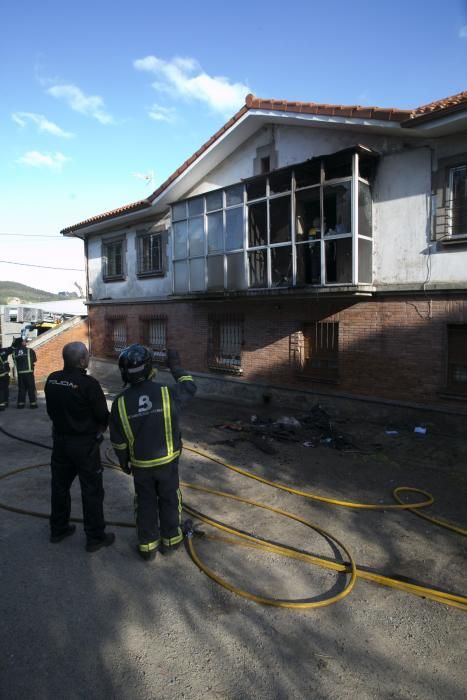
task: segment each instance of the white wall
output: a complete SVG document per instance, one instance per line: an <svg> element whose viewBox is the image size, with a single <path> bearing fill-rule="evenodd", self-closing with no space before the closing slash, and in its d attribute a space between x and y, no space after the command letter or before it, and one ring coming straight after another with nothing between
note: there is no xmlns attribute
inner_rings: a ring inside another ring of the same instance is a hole
<svg viewBox="0 0 467 700"><path fill-rule="evenodd" d="M166 257L164 267L166 274L162 277L137 278L137 273L136 228L127 228L104 236L94 237L89 240L88 252L89 285L93 301L107 298L116 299L130 299L165 296L172 294L172 285L171 268L167 258L168 246L163 247L163 253ZM114 238L122 233L126 234L126 279L122 281L104 282L102 275L102 240L106 238ZM137 229L141 230L141 225Z"/></svg>

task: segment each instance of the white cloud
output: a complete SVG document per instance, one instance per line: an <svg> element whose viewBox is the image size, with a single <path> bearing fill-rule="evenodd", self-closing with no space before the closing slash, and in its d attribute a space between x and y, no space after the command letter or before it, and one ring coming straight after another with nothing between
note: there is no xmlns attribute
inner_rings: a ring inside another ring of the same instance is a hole
<svg viewBox="0 0 467 700"><path fill-rule="evenodd" d="M60 171L65 163L70 159L60 152L50 153L42 153L38 151L28 151L17 160L18 163L33 167L45 167L54 170Z"/></svg>
<svg viewBox="0 0 467 700"><path fill-rule="evenodd" d="M169 62L154 56L148 56L144 58L135 60L133 64L136 70L149 72L157 76L157 81L152 84L156 90L167 92L173 96L203 102L215 110L224 114L233 112L239 109L244 102L246 95L251 91L249 87L241 83L232 83L228 78L220 76L211 76L204 72L199 64L195 59L178 57Z"/></svg>
<svg viewBox="0 0 467 700"><path fill-rule="evenodd" d="M36 124L40 132L46 132L52 135L64 138L71 138L75 135L66 131L53 122L49 121L45 116L39 114L26 112L16 112L11 115L12 119L21 127L25 127L29 121Z"/></svg>
<svg viewBox="0 0 467 700"><path fill-rule="evenodd" d="M150 184L154 181L154 171L150 171L146 173L136 172L132 172L131 175L137 179L144 181L149 185Z"/></svg>
<svg viewBox="0 0 467 700"><path fill-rule="evenodd" d="M467 25L465 25L461 27L459 31L459 38L463 39L467 39Z"/></svg>
<svg viewBox="0 0 467 700"><path fill-rule="evenodd" d="M148 113L150 118L156 121L164 121L170 123L174 121L176 116L176 109L169 107L165 107L154 103L150 109Z"/></svg>
<svg viewBox="0 0 467 700"><path fill-rule="evenodd" d="M91 96L85 95L81 89L74 85L70 84L62 84L60 85L55 85L47 89L47 93L58 99L62 99L68 104L71 109L87 116L90 116L96 119L102 124L106 125L114 123L114 119L104 108L104 101L99 95Z"/></svg>

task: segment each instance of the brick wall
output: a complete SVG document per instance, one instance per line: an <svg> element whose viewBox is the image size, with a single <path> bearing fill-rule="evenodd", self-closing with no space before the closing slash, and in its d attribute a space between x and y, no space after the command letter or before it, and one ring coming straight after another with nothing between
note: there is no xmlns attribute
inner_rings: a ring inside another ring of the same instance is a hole
<svg viewBox="0 0 467 700"><path fill-rule="evenodd" d="M209 372L207 363L208 319L210 314L236 314L244 317L244 345L242 349L243 381L264 382L280 386L303 388L397 400L452 405L452 401L442 396L446 384L447 324L467 324L467 295L439 296L431 298L415 296L378 298L361 301L316 299L268 301L253 299L216 303L207 301L100 306L90 307L92 354L97 357L109 357L105 318L126 316L128 342L142 342L140 316L166 314L168 319L167 345L178 348L185 368L195 372ZM334 384L323 384L300 375L290 363L290 337L306 323L325 320L339 323L339 378ZM454 406L467 406L467 400Z"/></svg>
<svg viewBox="0 0 467 700"><path fill-rule="evenodd" d="M64 345L70 342L82 342L88 346L88 323L87 319L83 319L71 327L64 329L55 334L46 343L41 343L38 347L34 347L34 343L30 345L35 350L37 357L37 362L35 366L35 371L36 385L38 389L42 389L48 375L53 371L60 370L63 366L62 351ZM43 336L39 336L37 343L43 340Z"/></svg>

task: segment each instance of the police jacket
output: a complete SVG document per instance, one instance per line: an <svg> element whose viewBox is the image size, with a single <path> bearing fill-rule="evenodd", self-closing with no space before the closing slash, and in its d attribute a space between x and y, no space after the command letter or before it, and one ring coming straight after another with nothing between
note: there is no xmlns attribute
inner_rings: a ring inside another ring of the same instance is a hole
<svg viewBox="0 0 467 700"><path fill-rule="evenodd" d="M13 354L13 358L16 368L18 374L33 373L34 371L34 365L37 360L36 355L33 349L25 347L19 347L14 350Z"/></svg>
<svg viewBox="0 0 467 700"><path fill-rule="evenodd" d="M9 374L10 366L8 360L8 356L13 352L13 348L0 348L0 377L3 377Z"/></svg>
<svg viewBox="0 0 467 700"><path fill-rule="evenodd" d="M179 457L181 450L181 435L179 421L180 408L196 393L196 387L193 378L181 369L177 368L171 371L176 382L176 386L165 386L154 383L150 379L131 385L114 400L111 410L110 423L110 440L122 466L126 466L129 461L133 467L158 467L170 463Z"/></svg>
<svg viewBox="0 0 467 700"><path fill-rule="evenodd" d="M99 432L105 430L108 424L109 414L105 397L99 382L86 374L86 370L74 367L51 373L47 379L44 391L45 395L47 412L53 423L54 435L65 436L95 435Z"/></svg>

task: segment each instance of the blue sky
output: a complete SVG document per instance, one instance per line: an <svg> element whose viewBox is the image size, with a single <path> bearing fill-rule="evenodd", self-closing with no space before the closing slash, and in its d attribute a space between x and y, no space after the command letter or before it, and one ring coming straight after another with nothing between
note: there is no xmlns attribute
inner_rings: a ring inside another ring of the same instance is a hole
<svg viewBox="0 0 467 700"><path fill-rule="evenodd" d="M82 0L74 5L62 2L26 0L3 8L0 32L1 75L0 128L0 259L42 265L82 268L82 244L59 239L59 230L93 215L145 197L217 130L242 104L247 92L281 99L411 108L467 89L467 3L460 0L379 3L362 1L325 3L297 0L293 3L256 1L159 3L154 1ZM83 280L79 272L22 267L0 263L0 279L11 279L54 291L72 288L74 280Z"/></svg>

